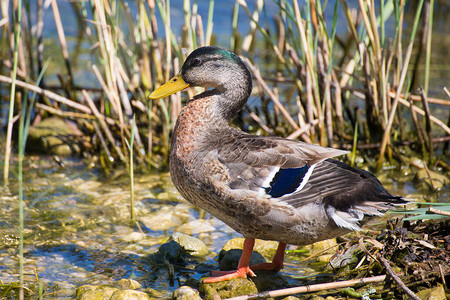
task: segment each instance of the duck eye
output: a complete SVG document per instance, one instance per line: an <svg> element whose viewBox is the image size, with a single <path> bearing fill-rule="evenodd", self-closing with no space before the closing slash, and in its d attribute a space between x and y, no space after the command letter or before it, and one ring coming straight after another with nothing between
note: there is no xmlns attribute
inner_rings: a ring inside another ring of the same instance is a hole
<svg viewBox="0 0 450 300"><path fill-rule="evenodd" d="M192 66L199 66L202 62L202 60L198 58L194 58L196 59L193 59L192 64Z"/></svg>

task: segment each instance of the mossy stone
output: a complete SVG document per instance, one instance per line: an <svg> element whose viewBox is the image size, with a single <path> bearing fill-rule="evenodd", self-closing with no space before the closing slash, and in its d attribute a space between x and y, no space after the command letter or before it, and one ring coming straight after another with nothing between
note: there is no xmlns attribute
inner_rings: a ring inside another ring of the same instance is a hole
<svg viewBox="0 0 450 300"><path fill-rule="evenodd" d="M260 253L266 260L271 261L278 247L278 242L274 241L270 241L260 240L256 239L253 251L256 252ZM244 242L245 238L234 238L230 240L223 246L222 251L227 251L231 249L242 249L243 247Z"/></svg>
<svg viewBox="0 0 450 300"><path fill-rule="evenodd" d="M176 300L201 300L201 298L198 291L188 286L182 286L173 292L173 299Z"/></svg>
<svg viewBox="0 0 450 300"><path fill-rule="evenodd" d="M208 250L206 245L199 239L186 234L181 233L177 232L175 232L170 236L169 241L175 241L181 246L190 254L194 256L204 256L208 254Z"/></svg>
<svg viewBox="0 0 450 300"><path fill-rule="evenodd" d="M118 289L107 285L102 285L98 286L92 285L84 285L76 289L76 295L78 300L97 300L110 299L111 297Z"/></svg>
<svg viewBox="0 0 450 300"><path fill-rule="evenodd" d="M231 280L213 283L206 284L202 282L200 284L200 292L204 295L204 299L210 300L214 299L218 296L222 299L256 293L258 292L257 288L255 284L252 280L241 278L236 278Z"/></svg>
<svg viewBox="0 0 450 300"><path fill-rule="evenodd" d="M118 288L123 289L131 289L133 290L141 288L142 286L140 283L135 280L131 279L125 279L123 278L113 284Z"/></svg>
<svg viewBox="0 0 450 300"><path fill-rule="evenodd" d="M149 295L143 292L132 290L118 290L111 296L110 300L149 300L151 299Z"/></svg>
<svg viewBox="0 0 450 300"><path fill-rule="evenodd" d="M41 153L52 154L63 156L79 155L81 151L80 144L79 146L82 134L75 125L57 117L51 117L43 120L35 126L30 127L28 137L27 149L29 150Z"/></svg>
<svg viewBox="0 0 450 300"><path fill-rule="evenodd" d="M446 294L444 288L441 284L436 284L438 285L432 288L423 290L418 292L417 295L417 296L423 300L443 300L447 299Z"/></svg>

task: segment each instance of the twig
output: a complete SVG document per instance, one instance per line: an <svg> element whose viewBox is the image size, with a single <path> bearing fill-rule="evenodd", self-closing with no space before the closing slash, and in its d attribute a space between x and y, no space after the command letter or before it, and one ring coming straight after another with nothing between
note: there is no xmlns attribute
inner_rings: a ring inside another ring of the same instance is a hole
<svg viewBox="0 0 450 300"><path fill-rule="evenodd" d="M431 115L430 116L430 120L432 121L443 129L448 133L446 134L450 134L450 128L444 123L442 121ZM418 107L413 105L412 107L415 111L423 116L425 116L425 114L424 110L423 110ZM399 100L400 103L408 107L410 107L411 106L409 102L400 97ZM396 94L391 92L392 93L389 93L390 96Z"/></svg>
<svg viewBox="0 0 450 300"><path fill-rule="evenodd" d="M354 286L358 284L364 284L384 281L387 275L381 275L379 276L369 277L358 279L328 283L309 285L298 287L276 290L264 292L241 296L230 298L227 300L237 300L258 299L262 299L267 298L284 296L296 294L301 293L306 293L324 290L342 288L347 287Z"/></svg>
<svg viewBox="0 0 450 300"><path fill-rule="evenodd" d="M88 114L90 114L93 112L87 107L79 103L73 101L67 98L45 89L43 89L35 85L30 84L22 81L16 80L16 85L29 90L35 92L55 101L59 102L71 107L79 110ZM10 84L12 83L12 79L6 76L0 75L0 82L4 82Z"/></svg>
<svg viewBox="0 0 450 300"><path fill-rule="evenodd" d="M415 300L421 300L417 295L408 288L393 270L390 265L388 261L383 257L380 255L379 254L379 258L383 264L385 266L386 270L389 274L400 287L405 291L408 296Z"/></svg>
<svg viewBox="0 0 450 300"><path fill-rule="evenodd" d="M120 148L117 144L114 138L105 121L100 113L95 106L92 99L91 98L88 93L84 90L83 89L82 94L85 100L88 104L94 115L98 120L108 139L116 151L122 161L125 161L125 157Z"/></svg>
<svg viewBox="0 0 450 300"><path fill-rule="evenodd" d="M446 286L446 282L443 270L441 264L439 264L439 269L443 285Z"/></svg>
<svg viewBox="0 0 450 300"><path fill-rule="evenodd" d="M264 90L269 96L274 103L280 110L283 115L293 128L297 130L299 127L297 123L293 120L289 113L285 108L280 102L278 98L270 89L261 76L259 71L257 67L253 66L249 60L245 58L244 60L254 75L256 80L259 82Z"/></svg>
<svg viewBox="0 0 450 300"><path fill-rule="evenodd" d="M432 213L446 216L450 216L450 212L442 210L436 209L432 207L430 207L428 211Z"/></svg>

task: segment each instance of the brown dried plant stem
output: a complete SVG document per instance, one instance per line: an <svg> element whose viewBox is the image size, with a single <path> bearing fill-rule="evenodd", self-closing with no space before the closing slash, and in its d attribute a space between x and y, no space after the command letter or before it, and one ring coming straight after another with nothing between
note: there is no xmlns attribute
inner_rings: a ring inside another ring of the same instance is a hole
<svg viewBox="0 0 450 300"><path fill-rule="evenodd" d="M377 169L381 169L381 166L384 159L384 155L386 150L387 145L389 141L391 133L391 129L393 124L396 113L396 109L399 101L400 96L400 92L402 91L405 80L407 75L409 62L411 57L416 29L414 26L410 41L406 52L405 59L403 63L402 70L396 91L395 96L391 109L382 140L379 157L377 163ZM420 15L421 9L424 1L422 0L419 4L416 13L416 20Z"/></svg>
<svg viewBox="0 0 450 300"><path fill-rule="evenodd" d="M285 296L302 293L307 293L319 291L332 289L343 288L353 286L360 284L364 284L384 281L387 275L381 275L379 276L369 277L358 279L343 281L303 286L284 289L270 291L264 292L241 296L230 298L227 300L238 300L261 299Z"/></svg>
<svg viewBox="0 0 450 300"><path fill-rule="evenodd" d="M405 292L408 296L415 300L422 300L408 288L393 270L390 266L388 261L383 257L380 255L378 258L380 259L384 266L385 266L386 270L392 278Z"/></svg>

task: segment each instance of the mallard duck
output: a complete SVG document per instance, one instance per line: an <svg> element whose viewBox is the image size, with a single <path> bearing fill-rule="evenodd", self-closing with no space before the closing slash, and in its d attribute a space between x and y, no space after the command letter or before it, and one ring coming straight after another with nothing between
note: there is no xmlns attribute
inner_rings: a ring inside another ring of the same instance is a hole
<svg viewBox="0 0 450 300"><path fill-rule="evenodd" d="M347 151L323 147L294 140L277 137L255 136L229 126L230 120L243 108L252 91L252 77L245 63L235 54L222 48L209 46L196 49L186 59L179 74L153 92L148 98L155 99L162 98L189 87L204 87L209 89L192 98L182 109L178 117L171 140L170 161L170 172L174 185L186 200L210 213L244 236L244 248L236 271L215 271L212 277L205 279L205 284L240 277L255 276L254 270L279 270L283 267L284 253L287 244L304 245L331 238L356 230L371 216L380 216L392 203L404 203L401 197L391 195L374 175L366 171L353 168L332 158L347 153ZM272 262L248 266L255 239L279 241L279 245Z"/></svg>

